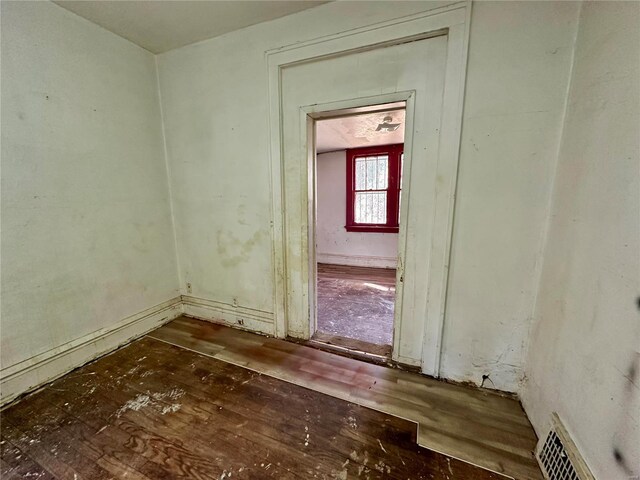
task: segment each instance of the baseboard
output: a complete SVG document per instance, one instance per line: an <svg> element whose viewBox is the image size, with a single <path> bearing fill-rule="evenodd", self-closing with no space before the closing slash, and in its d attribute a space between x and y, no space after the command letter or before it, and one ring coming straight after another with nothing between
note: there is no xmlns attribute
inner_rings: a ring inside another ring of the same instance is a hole
<svg viewBox="0 0 640 480"><path fill-rule="evenodd" d="M393 361L406 366L414 368L421 368L421 360L408 357L400 355L392 355L392 359Z"/></svg>
<svg viewBox="0 0 640 480"><path fill-rule="evenodd" d="M227 325L248 330L269 335L275 335L275 325L273 312L269 312L198 297L183 295L182 299L185 315L199 319Z"/></svg>
<svg viewBox="0 0 640 480"><path fill-rule="evenodd" d="M354 266L384 268L397 268L397 257L365 256L345 255L324 253L316 253L316 261L319 263Z"/></svg>
<svg viewBox="0 0 640 480"><path fill-rule="evenodd" d="M123 319L114 325L91 333L23 361L0 370L0 405L5 405L21 395L53 380L86 363L113 350L126 343L145 334L182 314L182 304L179 296L165 302Z"/></svg>

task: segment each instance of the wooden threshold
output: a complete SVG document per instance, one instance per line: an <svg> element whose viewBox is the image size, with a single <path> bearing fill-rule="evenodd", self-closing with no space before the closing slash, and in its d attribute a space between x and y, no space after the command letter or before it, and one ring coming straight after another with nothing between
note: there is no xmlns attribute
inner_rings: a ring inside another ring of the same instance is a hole
<svg viewBox="0 0 640 480"><path fill-rule="evenodd" d="M316 331L308 343L321 347L325 347L331 350L351 352L356 358L365 359L370 356L379 363L384 362L390 359L392 350L391 345L382 345L336 335L328 334L320 331Z"/></svg>

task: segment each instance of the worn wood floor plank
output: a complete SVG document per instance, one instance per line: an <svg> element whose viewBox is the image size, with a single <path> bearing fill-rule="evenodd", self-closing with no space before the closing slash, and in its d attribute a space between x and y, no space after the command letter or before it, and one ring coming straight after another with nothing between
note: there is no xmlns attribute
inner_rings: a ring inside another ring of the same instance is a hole
<svg viewBox="0 0 640 480"><path fill-rule="evenodd" d="M32 458L26 455L16 446L3 435L0 441L0 454L2 461L0 472L0 478L5 479L11 479L26 478L29 476L44 480L54 479L54 476L40 465L35 462Z"/></svg>
<svg viewBox="0 0 640 480"><path fill-rule="evenodd" d="M391 351L395 297L395 287L396 273L395 269L388 269L319 264L317 266L317 330L312 339L318 341L388 357Z"/></svg>
<svg viewBox="0 0 640 480"><path fill-rule="evenodd" d="M2 412L1 466L3 478L105 479L109 478L160 479L307 479L311 478L434 479L496 480L505 477L418 446L416 424L395 416L388 415L185 349L146 337L63 377ZM239 348L259 348L260 342L251 337L235 342Z"/></svg>
<svg viewBox="0 0 640 480"><path fill-rule="evenodd" d="M236 365L386 413L419 423L418 443L425 447L519 479L538 480L542 478L533 454L537 438L518 401L510 397L484 390L441 382L421 375L362 362L304 346L188 318L182 317L149 334L154 338L190 349Z"/></svg>

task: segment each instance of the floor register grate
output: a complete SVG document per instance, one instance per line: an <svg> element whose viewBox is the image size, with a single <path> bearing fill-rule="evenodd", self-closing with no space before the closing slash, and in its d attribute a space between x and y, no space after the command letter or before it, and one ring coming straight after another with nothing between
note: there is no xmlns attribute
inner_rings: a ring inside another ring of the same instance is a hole
<svg viewBox="0 0 640 480"><path fill-rule="evenodd" d="M537 453L537 457L544 475L547 480L595 480L593 476L581 456L578 450L558 416L554 413L552 419L552 427L547 437Z"/></svg>

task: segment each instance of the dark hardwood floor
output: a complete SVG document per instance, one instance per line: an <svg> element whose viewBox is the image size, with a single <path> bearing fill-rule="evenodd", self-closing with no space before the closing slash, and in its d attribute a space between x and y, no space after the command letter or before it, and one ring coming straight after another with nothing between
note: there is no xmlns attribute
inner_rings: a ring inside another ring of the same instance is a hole
<svg viewBox="0 0 640 480"><path fill-rule="evenodd" d="M150 333L153 337L218 359L344 400L416 422L419 426L418 443L422 446L521 480L541 480L542 476L533 453L537 440L536 434L517 399L490 390L452 384L417 374L364 362L301 345L191 318L181 317Z"/></svg>
<svg viewBox="0 0 640 480"><path fill-rule="evenodd" d="M1 477L5 479L22 478L100 479L115 478L150 479L290 479L333 478L478 480L508 478L418 446L415 423L283 381L149 337L145 337L105 357L74 371L1 412Z"/></svg>

